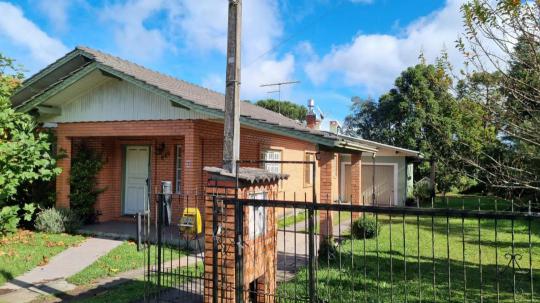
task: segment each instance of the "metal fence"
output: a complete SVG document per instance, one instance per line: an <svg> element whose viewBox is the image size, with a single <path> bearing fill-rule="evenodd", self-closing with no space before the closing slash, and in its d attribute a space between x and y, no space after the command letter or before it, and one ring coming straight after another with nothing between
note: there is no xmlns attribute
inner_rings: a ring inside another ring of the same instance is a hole
<svg viewBox="0 0 540 303"><path fill-rule="evenodd" d="M540 259L540 214L532 211L530 204L524 209L518 209L513 201L491 199L487 202L481 199L443 200L418 207L398 207L371 205L335 204L288 201L241 199L229 198L222 201L226 204L241 209L248 207L262 207L275 212L284 212L277 233L277 284L274 292L265 293L252 288L244 289L245 281L236 281L238 294L244 292L245 296L237 295L237 302L247 298L253 302L538 302L533 284L539 279ZM333 230L321 230L319 218L333 215ZM245 266L250 260L237 263L236 273L243 272ZM236 245L236 251L241 250L241 246Z"/></svg>
<svg viewBox="0 0 540 303"><path fill-rule="evenodd" d="M392 206L365 198L360 205L345 201L317 203L298 193L292 200L262 199L243 199L227 196L202 196L172 200L172 207L191 207L203 208L206 199L211 199L213 208L211 239L206 241L206 245L212 245L211 267L212 276L204 276L204 243L201 232L194 238L192 233L179 232L180 228L162 214L167 211L167 195L159 194L157 217L151 221L147 214L141 217L142 239L146 260L145 285L145 301L168 302L202 302L205 285L213 286L211 293L206 292L206 302L491 302L539 302L535 284L540 278L540 213L528 202L524 203L494 198L438 199L412 207ZM262 227L269 222L277 227L263 230L273 230L275 247L245 254L246 242L241 236L249 224L257 225L261 217L255 216L253 209L263 209ZM271 287L259 288L255 282L246 280L246 270L257 265L255 257L270 254L277 256L272 268L264 268L263 272L273 273ZM227 265L233 264L234 275L222 269ZM323 224L328 217L332 218L332 224ZM227 298L226 291L231 291L236 295ZM232 260L223 256L234 255Z"/></svg>
<svg viewBox="0 0 540 303"><path fill-rule="evenodd" d="M188 209L204 209L205 196L201 194L193 195L183 195L168 193L158 193L156 197L155 213L151 218L149 213L141 214L139 219L140 247L144 250L145 268L145 292L144 302L202 302L204 289L204 237L202 233L189 231L182 227L178 217L173 216L179 212Z"/></svg>

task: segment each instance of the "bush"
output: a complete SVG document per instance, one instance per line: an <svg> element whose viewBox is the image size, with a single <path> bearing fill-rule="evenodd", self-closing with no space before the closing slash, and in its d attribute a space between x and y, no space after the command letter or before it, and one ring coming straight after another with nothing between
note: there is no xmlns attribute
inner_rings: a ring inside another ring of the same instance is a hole
<svg viewBox="0 0 540 303"><path fill-rule="evenodd" d="M95 221L96 215L94 208L95 203L98 197L104 190L97 188L97 175L103 165L102 156L83 144L79 147L72 160L72 163L70 179L70 205L73 210L80 218L85 223L91 223Z"/></svg>
<svg viewBox="0 0 540 303"><path fill-rule="evenodd" d="M416 207L417 205L417 200L413 197L407 197L405 201L405 206L412 207Z"/></svg>
<svg viewBox="0 0 540 303"><path fill-rule="evenodd" d="M30 221L34 212L36 208L33 204L25 204L22 209L18 206L7 206L3 207L0 211L0 235L5 235L16 232L18 226L21 220L21 218L25 221Z"/></svg>
<svg viewBox="0 0 540 303"><path fill-rule="evenodd" d="M424 178L416 182L414 190L414 195L417 200L418 198L421 203L426 203L430 201L432 192L430 180L428 178Z"/></svg>
<svg viewBox="0 0 540 303"><path fill-rule="evenodd" d="M59 209L51 208L43 211L39 213L36 219L35 226L36 230L44 232L53 233L72 232L76 230L80 225L80 219L77 214L69 209Z"/></svg>
<svg viewBox="0 0 540 303"><path fill-rule="evenodd" d="M364 239L364 237L367 239L372 238L377 236L379 232L380 226L378 226L376 221L373 216L366 216L359 218L353 222L351 232L353 237L357 239Z"/></svg>
<svg viewBox="0 0 540 303"><path fill-rule="evenodd" d="M4 235L12 233L16 231L20 219L18 215L19 206L4 206L0 211L0 235Z"/></svg>
<svg viewBox="0 0 540 303"><path fill-rule="evenodd" d="M318 256L318 260L323 263L328 262L334 261L338 255L338 248L333 238L330 237L321 242L321 243L319 247Z"/></svg>

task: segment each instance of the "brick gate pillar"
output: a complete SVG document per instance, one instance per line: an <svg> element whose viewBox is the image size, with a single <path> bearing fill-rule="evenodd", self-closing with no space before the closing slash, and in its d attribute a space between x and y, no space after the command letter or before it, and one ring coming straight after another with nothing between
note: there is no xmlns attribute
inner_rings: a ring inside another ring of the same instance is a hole
<svg viewBox="0 0 540 303"><path fill-rule="evenodd" d="M61 208L70 208L70 174L71 168L72 148L72 144L71 139L65 136L60 136L60 134L57 138L57 151L59 155L66 155L57 161L57 166L62 169L62 172L57 176L56 181L56 191L57 195L56 200L56 207Z"/></svg>
<svg viewBox="0 0 540 303"><path fill-rule="evenodd" d="M362 164L361 157L363 153L360 152L351 154L351 189L352 199L351 203L354 205L362 205L362 192L361 183L362 185L361 178ZM354 220L359 217L359 213L352 213L352 219Z"/></svg>
<svg viewBox="0 0 540 303"><path fill-rule="evenodd" d="M337 158L335 152L320 151L320 158L318 162L319 166L319 173L320 203L333 203L337 197L338 188L337 167ZM323 241L333 236L333 216L332 212L320 210L320 233L321 234L320 241Z"/></svg>
<svg viewBox="0 0 540 303"><path fill-rule="evenodd" d="M204 303L213 303L214 293L218 302L235 303L236 291L239 287L236 283L236 276L240 271L243 276L243 290L244 302L249 302L255 294L257 303L275 302L276 288L277 256L277 228L275 216L275 209L271 207L264 207L244 206L243 211L243 272L235 266L235 238L236 234L235 227L236 212L234 205L223 205L223 198L234 198L235 179L223 176L215 173L215 168L205 168L210 174L206 189L207 196L205 212L205 270ZM278 191L279 178L271 181L248 184L239 177L238 197L245 199L261 199L260 193L264 193L265 199L272 200L276 199ZM214 239L214 218L216 218L220 233ZM213 201L214 194L218 205L218 213L214 214ZM262 229L257 228L259 221L262 217L265 221ZM243 174L240 167L239 175ZM214 290L214 280L217 285ZM218 249L214 251L214 246Z"/></svg>

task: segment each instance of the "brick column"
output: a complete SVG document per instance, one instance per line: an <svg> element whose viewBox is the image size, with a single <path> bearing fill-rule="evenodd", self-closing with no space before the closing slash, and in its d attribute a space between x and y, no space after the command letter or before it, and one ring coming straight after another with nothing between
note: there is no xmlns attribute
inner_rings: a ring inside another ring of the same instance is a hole
<svg viewBox="0 0 540 303"><path fill-rule="evenodd" d="M62 170L61 174L57 176L56 181L56 191L57 195L56 200L56 207L61 208L70 208L70 172L71 168L72 146L71 139L65 136L60 136L60 134L57 138L57 148L58 154L62 154L66 156L58 160L57 164Z"/></svg>
<svg viewBox="0 0 540 303"><path fill-rule="evenodd" d="M337 187L337 181L334 173L335 165L337 165L335 158L335 153L322 151L320 153L320 160L318 161L319 167L319 171L320 203L333 203ZM326 211L320 211L320 233L321 235L320 240L322 241L333 236L333 220L332 212Z"/></svg>
<svg viewBox="0 0 540 303"><path fill-rule="evenodd" d="M353 205L362 205L362 198L361 177L362 165L361 158L362 154L360 152L351 154L351 183L352 201L351 201ZM359 217L359 213L353 213L352 215L353 221Z"/></svg>

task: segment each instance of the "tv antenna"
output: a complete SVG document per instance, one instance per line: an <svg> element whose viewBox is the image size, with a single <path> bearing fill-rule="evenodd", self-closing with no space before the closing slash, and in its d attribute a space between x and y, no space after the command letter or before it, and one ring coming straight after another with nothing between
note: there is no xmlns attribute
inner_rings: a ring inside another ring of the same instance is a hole
<svg viewBox="0 0 540 303"><path fill-rule="evenodd" d="M263 84L259 86L262 87L273 87L277 86L277 90L270 91L267 93L278 93L278 100L281 101L281 87L285 85L291 85L300 83L300 81L295 80L293 81L289 81L273 83Z"/></svg>

